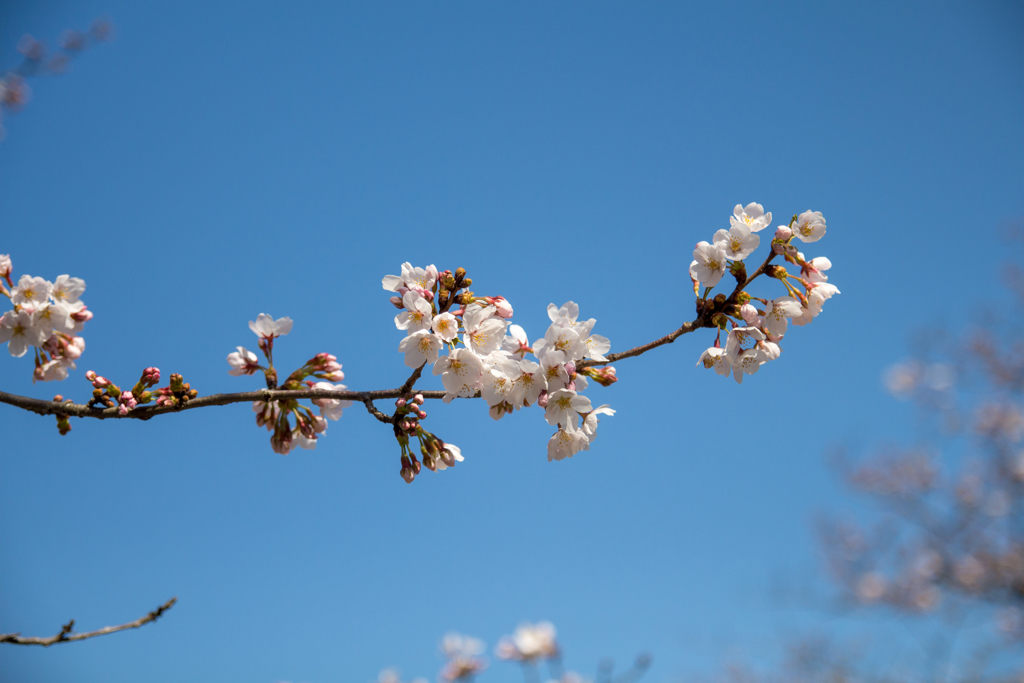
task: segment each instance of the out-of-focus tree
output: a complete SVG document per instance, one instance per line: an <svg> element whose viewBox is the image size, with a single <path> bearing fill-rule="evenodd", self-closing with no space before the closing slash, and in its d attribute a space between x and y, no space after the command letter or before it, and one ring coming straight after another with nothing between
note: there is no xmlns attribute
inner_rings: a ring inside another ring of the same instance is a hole
<svg viewBox="0 0 1024 683"><path fill-rule="evenodd" d="M919 436L912 445L880 448L863 460L840 452L836 459L843 481L857 494L872 501L876 512L867 519L827 519L819 529L827 573L842 612L864 614L874 626L893 621L928 632L928 641L913 658L893 655L894 644L874 636L854 643L817 636L794 642L777 671L767 673L744 666L727 666L720 678L739 681L932 681L937 682L1024 681L1024 331L1020 322L1024 307L1024 269L1012 262L1003 271L1006 293L972 310L959 310L949 322L963 332L930 330L917 337L911 359L888 367L882 379L892 396L917 404ZM1006 241L1023 241L1023 223L1007 229Z"/></svg>

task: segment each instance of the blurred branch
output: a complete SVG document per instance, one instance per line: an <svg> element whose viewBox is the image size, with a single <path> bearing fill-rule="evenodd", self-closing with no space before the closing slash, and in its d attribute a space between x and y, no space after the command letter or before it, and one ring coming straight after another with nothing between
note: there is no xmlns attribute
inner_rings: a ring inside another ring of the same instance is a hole
<svg viewBox="0 0 1024 683"><path fill-rule="evenodd" d="M73 619L63 626L60 632L53 636L47 637L22 637L18 633L0 634L0 643L8 643L18 645L38 645L46 647L59 643L77 641L140 627L156 620L174 605L177 599L174 597L146 615L134 621L116 626L109 626L95 631L73 634L71 632L75 623Z"/></svg>

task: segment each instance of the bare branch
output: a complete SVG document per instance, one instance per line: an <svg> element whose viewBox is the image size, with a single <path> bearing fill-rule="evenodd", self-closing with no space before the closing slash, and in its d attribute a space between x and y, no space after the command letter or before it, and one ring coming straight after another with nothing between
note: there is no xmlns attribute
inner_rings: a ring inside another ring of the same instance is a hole
<svg viewBox="0 0 1024 683"><path fill-rule="evenodd" d="M18 633L0 634L0 643L8 643L18 645L38 645L46 647L59 643L83 640L124 630L138 628L148 623L153 622L161 616L175 604L177 599L174 597L146 615L134 621L116 626L110 626L94 631L74 634L70 633L75 623L73 619L63 626L58 634L48 637L22 637Z"/></svg>
<svg viewBox="0 0 1024 683"><path fill-rule="evenodd" d="M379 411L375 406L372 400L367 399L363 401L369 413L382 423L390 424L394 424L394 418Z"/></svg>

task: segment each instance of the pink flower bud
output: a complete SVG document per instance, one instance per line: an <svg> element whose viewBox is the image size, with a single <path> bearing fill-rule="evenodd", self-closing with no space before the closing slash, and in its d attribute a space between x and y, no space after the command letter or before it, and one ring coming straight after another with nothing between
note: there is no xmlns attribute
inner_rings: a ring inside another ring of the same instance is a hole
<svg viewBox="0 0 1024 683"><path fill-rule="evenodd" d="M576 391L576 384L575 380L571 381L570 381L566 388L571 391Z"/></svg>
<svg viewBox="0 0 1024 683"><path fill-rule="evenodd" d="M513 309L510 303L502 296L497 296L495 297L484 297L488 304L495 306L497 316L504 319L509 319L513 317Z"/></svg>
<svg viewBox="0 0 1024 683"><path fill-rule="evenodd" d="M775 239L787 241L791 238L793 234L791 229L787 226L780 226L776 231L775 235Z"/></svg>
<svg viewBox="0 0 1024 683"><path fill-rule="evenodd" d="M77 312L71 313L70 317L77 322L82 323L86 322L92 319L93 313L84 307Z"/></svg>
<svg viewBox="0 0 1024 683"><path fill-rule="evenodd" d="M537 405L543 408L547 408L549 396L548 391L544 390L539 394L537 401Z"/></svg>
<svg viewBox="0 0 1024 683"><path fill-rule="evenodd" d="M123 416L127 415L129 411L128 407L124 405L120 405L118 409L118 414L122 416Z"/></svg>
<svg viewBox="0 0 1024 683"><path fill-rule="evenodd" d="M97 379L97 375L94 371L90 370L85 373L85 378L91 382L96 380Z"/></svg>
<svg viewBox="0 0 1024 683"><path fill-rule="evenodd" d="M416 414L419 419L424 419L427 417L427 413L421 410L416 413Z"/></svg>
<svg viewBox="0 0 1024 683"><path fill-rule="evenodd" d="M406 401L404 398L400 398L396 400L395 405L400 408L405 406L406 405Z"/></svg>
<svg viewBox="0 0 1024 683"><path fill-rule="evenodd" d="M399 296L392 296L389 300L396 308L400 309L404 309L404 304L402 298Z"/></svg>
<svg viewBox="0 0 1024 683"><path fill-rule="evenodd" d="M401 477L408 483L412 483L415 477L415 474L411 468L407 467L403 467L400 471Z"/></svg>
<svg viewBox="0 0 1024 683"><path fill-rule="evenodd" d="M424 396L420 393L419 393L415 395L414 400L416 404L422 405L424 402Z"/></svg>

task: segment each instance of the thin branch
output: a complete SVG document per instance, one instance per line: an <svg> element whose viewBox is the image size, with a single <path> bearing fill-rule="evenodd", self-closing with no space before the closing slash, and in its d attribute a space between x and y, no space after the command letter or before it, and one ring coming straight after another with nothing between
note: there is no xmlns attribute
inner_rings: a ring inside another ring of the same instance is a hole
<svg viewBox="0 0 1024 683"><path fill-rule="evenodd" d="M678 337L706 326L700 318L691 322L684 323L680 328L669 334L652 342L621 352L608 354L605 361L583 360L575 364L578 370L588 367L604 365L627 358L638 356L660 346L674 342Z"/></svg>
<svg viewBox="0 0 1024 683"><path fill-rule="evenodd" d="M124 630L138 628L148 623L153 622L161 616L175 604L177 599L174 597L146 615L134 621L116 626L110 626L91 632L72 634L71 631L75 623L73 619L63 626L58 634L48 637L22 637L18 633L0 634L0 643L8 643L18 645L37 645L48 647L57 643L77 641L113 633Z"/></svg>
<svg viewBox="0 0 1024 683"><path fill-rule="evenodd" d="M369 413L382 423L390 424L394 424L394 418L379 411L375 406L372 400L367 399L363 401Z"/></svg>
<svg viewBox="0 0 1024 683"><path fill-rule="evenodd" d="M416 368L399 390L405 393L409 393L412 389L415 383L419 379L426 364L426 360L420 367Z"/></svg>

